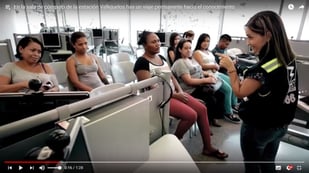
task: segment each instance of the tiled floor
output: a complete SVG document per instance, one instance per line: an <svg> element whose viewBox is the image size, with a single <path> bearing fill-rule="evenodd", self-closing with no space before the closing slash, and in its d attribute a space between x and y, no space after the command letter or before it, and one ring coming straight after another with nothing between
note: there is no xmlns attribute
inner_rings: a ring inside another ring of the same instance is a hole
<svg viewBox="0 0 309 173"><path fill-rule="evenodd" d="M211 138L214 146L228 153L229 157L224 161L219 160L213 157L205 156L201 154L202 148L202 143L199 131L198 130L197 135L190 138L189 136L189 132L187 132L182 140L181 140L184 145L200 169L201 173L221 173L227 172L240 173L244 172L243 160L241 151L240 146L240 137L239 133L241 124L235 124L228 122L224 120L218 120L222 127L215 127L211 126L211 130L214 134ZM276 172L291 172L302 173L309 172L309 150L298 147L294 145L289 144L285 142L281 142L277 157L276 165L281 166L282 170ZM174 120L170 128L170 132L173 133L178 122ZM293 165L294 167L293 171L287 171L286 168L287 165Z"/></svg>

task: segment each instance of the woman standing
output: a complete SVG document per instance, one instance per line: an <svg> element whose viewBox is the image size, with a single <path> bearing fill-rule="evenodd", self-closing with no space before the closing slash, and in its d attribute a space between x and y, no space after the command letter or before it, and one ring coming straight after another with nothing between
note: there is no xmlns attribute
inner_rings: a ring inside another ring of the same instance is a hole
<svg viewBox="0 0 309 173"><path fill-rule="evenodd" d="M262 11L251 17L245 26L245 31L248 38L246 43L252 47L254 54L259 57L259 62L245 72L243 81L240 81L233 63L231 59L227 56L222 54L218 54L221 58L220 65L226 68L230 77L233 91L238 98L243 98L239 110L239 115L243 122L241 129L241 147L245 163L246 173L252 173L259 172L268 173L275 172L275 167L274 163L281 139L287 131L287 127L294 117L298 99L298 82L296 66L296 58L292 50L287 37L282 20L277 14L271 11ZM248 162L255 161L252 163Z"/></svg>

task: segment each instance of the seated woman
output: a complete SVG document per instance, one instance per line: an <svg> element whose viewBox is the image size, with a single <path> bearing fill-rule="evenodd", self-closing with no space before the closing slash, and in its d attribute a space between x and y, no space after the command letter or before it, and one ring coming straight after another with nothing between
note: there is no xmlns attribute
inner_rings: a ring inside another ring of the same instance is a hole
<svg viewBox="0 0 309 173"><path fill-rule="evenodd" d="M19 42L16 48L16 57L20 61L6 63L0 70L0 93L9 92L28 92L33 88L29 87L29 82L33 79L37 79L39 84L41 83L40 91L47 91L51 92L55 91L59 91L58 82L57 78L53 71L49 65L41 62L43 55L43 45L38 39L30 37L23 37Z"/></svg>
<svg viewBox="0 0 309 173"><path fill-rule="evenodd" d="M76 32L71 35L71 43L74 49L73 52L74 52L66 61L66 71L67 69L69 79L72 84L77 90L86 91L90 91L95 88L96 88L105 84L109 84L109 83L103 71L100 66L96 56L92 54L87 53L88 45L86 35L82 32Z"/></svg>
<svg viewBox="0 0 309 173"><path fill-rule="evenodd" d="M240 123L240 119L233 114L233 112L232 107L236 108L237 102L237 98L232 91L230 80L228 76L218 71L220 67L216 62L215 57L212 53L212 52L208 50L210 42L210 36L204 33L199 36L196 47L194 51L193 56L194 60L196 60L202 68L202 69L208 73L208 75L213 75L221 80L222 80L222 84L220 88L219 89L223 94L224 92L224 115L226 118L228 120L235 123Z"/></svg>
<svg viewBox="0 0 309 173"><path fill-rule="evenodd" d="M183 92L173 74L171 80L174 92L170 101L170 115L180 120L176 130L175 135L181 140L186 131L197 121L200 131L204 145L202 153L208 155L223 159L229 155L220 151L212 146L210 136L210 130L207 115L207 108L201 103L188 94ZM152 77L152 73L156 71L171 71L168 65L158 53L160 52L160 42L158 37L155 33L146 31L142 33L139 42L140 45L143 45L145 52L142 57L139 57L136 62L134 67L134 71L139 81L147 79Z"/></svg>
<svg viewBox="0 0 309 173"><path fill-rule="evenodd" d="M176 50L176 58L174 64L172 68L173 73L178 80L181 86L186 92L190 93L194 97L203 100L206 104L208 108L208 113L210 121L214 126L220 127L221 125L217 123L217 119L221 118L223 113L224 107L224 94L218 90L219 84L216 77L212 75L206 77L200 65L194 60L190 59L191 53L191 41L183 39L178 43ZM217 90L209 90L209 86L213 84L217 84L216 85Z"/></svg>
<svg viewBox="0 0 309 173"><path fill-rule="evenodd" d="M168 59L171 67L173 65L175 58L175 50L178 43L180 39L180 35L177 33L175 32L171 34L170 37L170 41L169 39L170 46L167 51Z"/></svg>

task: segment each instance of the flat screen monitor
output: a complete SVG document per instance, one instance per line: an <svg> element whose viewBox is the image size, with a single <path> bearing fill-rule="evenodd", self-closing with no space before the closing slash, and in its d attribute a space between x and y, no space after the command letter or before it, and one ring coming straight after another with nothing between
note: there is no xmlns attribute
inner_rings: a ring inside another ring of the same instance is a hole
<svg viewBox="0 0 309 173"><path fill-rule="evenodd" d="M9 123L37 114L53 109L57 107L72 103L84 99L89 98L89 92L81 91L74 91L70 92L50 92L30 94L24 93L0 93L0 113L1 117L0 122L0 126Z"/></svg>
<svg viewBox="0 0 309 173"><path fill-rule="evenodd" d="M67 146L68 150L69 150L64 163L66 167L72 167L74 166L83 167L83 172L91 173L94 172L92 166L88 149L86 140L82 126L82 121L83 121L81 117L76 117L78 118L71 119L69 122L69 126L66 130L67 132L70 136L70 144ZM73 171L71 170L68 169L64 170L64 173L71 172Z"/></svg>
<svg viewBox="0 0 309 173"><path fill-rule="evenodd" d="M54 49L55 48L59 48L60 50L61 46L61 43L60 38L58 33L42 33L42 42L44 47L46 48L50 48Z"/></svg>
<svg viewBox="0 0 309 173"><path fill-rule="evenodd" d="M75 27L65 27L65 32L74 32L75 31Z"/></svg>
<svg viewBox="0 0 309 173"><path fill-rule="evenodd" d="M159 32L156 33L159 38L161 43L164 44L165 44L165 33Z"/></svg>
<svg viewBox="0 0 309 173"><path fill-rule="evenodd" d="M103 30L101 29L92 29L93 35L93 37L103 37Z"/></svg>

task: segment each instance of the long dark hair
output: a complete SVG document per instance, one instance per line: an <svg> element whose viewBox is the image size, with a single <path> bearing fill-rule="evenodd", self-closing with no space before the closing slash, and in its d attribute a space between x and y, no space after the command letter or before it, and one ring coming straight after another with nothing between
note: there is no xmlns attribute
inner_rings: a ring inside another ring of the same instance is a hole
<svg viewBox="0 0 309 173"><path fill-rule="evenodd" d="M20 60L24 59L23 58L21 55L20 51L19 53L19 49L20 47L24 48L26 47L32 42L39 44L41 48L41 56L38 62L41 62L41 60L43 56L44 52L44 48L42 42L37 39L37 38L27 36L23 38L18 42L18 43L16 47L16 52L15 57Z"/></svg>
<svg viewBox="0 0 309 173"><path fill-rule="evenodd" d="M268 43L263 46L262 51L265 51L259 54L266 55L272 50L270 49L274 50L275 54L275 55L282 64L286 66L292 61L296 58L296 57L290 45L282 20L279 15L272 11L263 11L256 14L252 17L249 20L245 26L247 27L254 32L263 36L264 36L269 32L271 33L271 37ZM258 57L262 60L264 58L262 57Z"/></svg>
<svg viewBox="0 0 309 173"><path fill-rule="evenodd" d="M202 41L203 43L206 38L207 38L211 39L210 38L209 34L203 33L199 36L195 49L193 50L200 50L201 48Z"/></svg>
<svg viewBox="0 0 309 173"><path fill-rule="evenodd" d="M180 36L179 33L174 32L170 35L169 44L170 42L170 47L176 48L175 47L175 38L178 36Z"/></svg>
<svg viewBox="0 0 309 173"><path fill-rule="evenodd" d="M181 39L178 44L175 51L175 63L176 61L177 60L182 58L181 55L181 51L180 53L179 49L182 49L184 44L187 42L192 43L191 40Z"/></svg>
<svg viewBox="0 0 309 173"><path fill-rule="evenodd" d="M71 46L71 48L73 53L75 53L75 49L73 45L77 42L77 40L84 37L87 38L85 34L86 33L80 32L76 32L72 33L70 41L71 41L72 48Z"/></svg>

